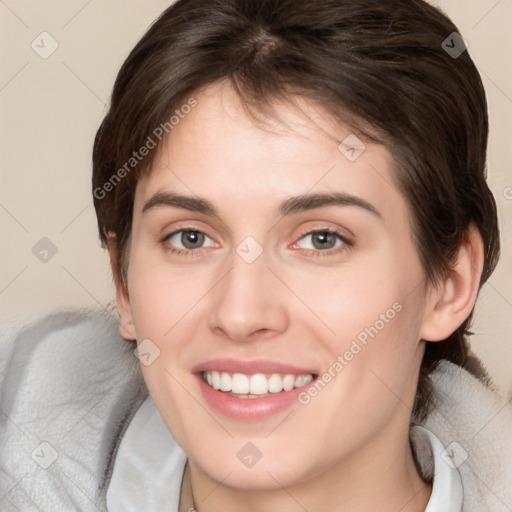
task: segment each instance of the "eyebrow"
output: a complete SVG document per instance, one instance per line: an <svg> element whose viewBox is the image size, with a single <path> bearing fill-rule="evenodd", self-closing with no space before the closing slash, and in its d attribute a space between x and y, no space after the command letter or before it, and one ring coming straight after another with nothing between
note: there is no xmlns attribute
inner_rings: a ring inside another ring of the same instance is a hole
<svg viewBox="0 0 512 512"><path fill-rule="evenodd" d="M355 206L361 208L382 219L382 215L372 204L361 198L345 193L334 192L330 193L315 193L296 196L291 197L283 201L278 208L278 213L285 216L328 206ZM220 218L219 213L211 202L203 198L189 196L168 192L158 192L145 202L142 211L143 214L150 210L160 207L171 207L184 209L196 212L216 218Z"/></svg>

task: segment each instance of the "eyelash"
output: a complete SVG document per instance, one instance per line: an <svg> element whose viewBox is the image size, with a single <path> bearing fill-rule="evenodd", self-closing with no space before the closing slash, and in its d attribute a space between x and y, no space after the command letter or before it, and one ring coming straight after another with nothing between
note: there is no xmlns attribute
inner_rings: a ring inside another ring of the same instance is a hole
<svg viewBox="0 0 512 512"><path fill-rule="evenodd" d="M321 228L319 229L306 229L299 235L298 240L302 240L305 236L314 234L319 233L326 233L330 235L336 235L343 244L336 248L325 250L316 250L306 249L307 253L311 255L320 257L321 256L332 256L347 250L353 247L354 243L339 231L335 229L329 228Z"/></svg>
<svg viewBox="0 0 512 512"><path fill-rule="evenodd" d="M211 238L207 233L196 227L192 226L183 227L172 232L164 236L160 241L165 251L171 254L181 255L188 256L196 256L201 254L204 252L204 248L194 249L179 249L167 246L167 240L176 234L182 232L198 232L203 234Z"/></svg>
<svg viewBox="0 0 512 512"><path fill-rule="evenodd" d="M333 249L325 250L317 250L305 249L309 254L315 256L331 256L353 247L354 243L339 231L335 229L327 228L323 228L321 229L305 230L300 235L297 241L302 240L305 236L320 233L325 233L335 235L343 242L343 245ZM159 242L163 246L164 250L171 254L188 256L199 255L204 252L204 248L194 249L181 249L167 246L167 241L176 234L182 232L199 232L211 238L209 235L200 229L192 226L182 228L178 229L164 236Z"/></svg>

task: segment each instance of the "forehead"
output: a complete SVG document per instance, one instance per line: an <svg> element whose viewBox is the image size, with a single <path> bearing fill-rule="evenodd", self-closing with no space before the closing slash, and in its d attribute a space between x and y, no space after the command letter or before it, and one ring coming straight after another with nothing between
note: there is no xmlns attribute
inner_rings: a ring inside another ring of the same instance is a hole
<svg viewBox="0 0 512 512"><path fill-rule="evenodd" d="M384 146L361 140L347 127L336 122L322 106L306 98L293 98L294 104L276 104L274 108L277 116L266 118L264 123L258 123L247 113L238 96L229 84L224 82L211 85L193 95L198 104L181 118L164 141L150 173L138 182L134 207L140 211L145 201L153 195L166 190L209 198L221 207L233 202L244 204L246 210L266 206L271 199L280 200L283 196L303 194L309 191L320 192L337 191L364 197L396 215L404 212L405 204L394 184L392 156Z"/></svg>

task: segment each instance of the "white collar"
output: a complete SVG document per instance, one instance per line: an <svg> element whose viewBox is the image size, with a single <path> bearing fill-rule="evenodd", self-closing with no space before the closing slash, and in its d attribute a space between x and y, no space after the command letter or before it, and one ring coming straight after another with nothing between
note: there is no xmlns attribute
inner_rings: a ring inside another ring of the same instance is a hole
<svg viewBox="0 0 512 512"><path fill-rule="evenodd" d="M169 431L149 394L132 419L120 443L106 497L108 512L145 512L178 511L181 483L187 457Z"/></svg>
<svg viewBox="0 0 512 512"><path fill-rule="evenodd" d="M120 444L107 493L107 508L109 512L159 512L163 510L178 511L181 484L186 461L186 455L171 435L152 399L148 396L134 416ZM434 474L432 494L425 512L462 512L463 488L459 471L447 462L445 447L434 433L420 426L414 426L411 430L411 439L415 450L421 450L423 459L433 458Z"/></svg>
<svg viewBox="0 0 512 512"><path fill-rule="evenodd" d="M421 426L413 426L410 432L410 436L415 453L420 455L421 459L429 461L433 466L433 484L431 497L424 512L461 512L463 501L463 489L461 477L459 472L456 468L456 463L449 457L449 453L440 440L434 433Z"/></svg>

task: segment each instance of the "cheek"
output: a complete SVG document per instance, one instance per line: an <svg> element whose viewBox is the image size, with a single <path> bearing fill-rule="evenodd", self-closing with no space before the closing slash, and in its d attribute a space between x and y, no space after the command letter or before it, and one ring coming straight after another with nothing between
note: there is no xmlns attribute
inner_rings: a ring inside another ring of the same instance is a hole
<svg viewBox="0 0 512 512"><path fill-rule="evenodd" d="M307 318L312 329L316 329L316 334L322 334L332 347L342 350L344 341L353 339L359 336L363 341L368 328L375 332L374 325L380 333L395 317L403 298L409 290L408 281L413 281L412 277L404 275L403 269L395 269L392 261L383 254L377 254L372 258L363 258L353 263L342 264L338 267L313 269L309 267L294 269L282 269L283 281L289 283L295 294L303 303L297 308L295 320L301 322Z"/></svg>
<svg viewBox="0 0 512 512"><path fill-rule="evenodd" d="M348 418L353 418L369 435L387 422L393 414L408 416L412 407L415 393L417 374L421 360L421 351L419 347L419 334L421 322L418 313L421 303L419 295L398 293L383 301L375 299L372 307L360 307L354 314L354 318L345 317L346 323L351 326L330 345L332 357L326 371L335 375L321 393L326 394L316 400L317 413L325 415L323 406L333 403L326 423L331 425L330 434L343 427ZM397 299L391 304L391 299Z"/></svg>
<svg viewBox="0 0 512 512"><path fill-rule="evenodd" d="M382 414L384 409L391 410L397 403L396 395L401 396L412 388L410 380L415 371L423 305L422 292L422 271L413 251L409 253L404 249L401 254L407 254L406 260L397 258L392 251L383 252L372 260L335 269L330 275L318 273L314 278L307 273L296 275L297 292L307 297L321 321L310 321L309 326L315 330L317 342L324 346L324 380L328 382L317 404L324 403L338 404L331 407L333 423L338 423L337 417L346 419L344 412L350 411L350 416L362 418ZM326 415L319 408L318 413ZM330 334L324 327L329 326Z"/></svg>
<svg viewBox="0 0 512 512"><path fill-rule="evenodd" d="M344 317L345 325L350 326L344 331L340 328L340 333L329 342L329 356L317 386L309 388L300 398L303 405L302 428L308 430L308 434L316 438L330 440L327 447L323 445L316 447L326 462L361 446L372 438L391 421L402 421L407 424L414 399L418 358L416 338L418 329L414 306L410 299L402 296L390 309L381 309L380 305L364 315L360 312L356 321L348 316ZM380 311L384 312L384 319L379 318ZM300 435L294 440L300 442Z"/></svg>
<svg viewBox="0 0 512 512"><path fill-rule="evenodd" d="M138 336L153 336L157 339L165 339L172 334L175 327L191 312L208 290L209 269L196 267L192 270L185 265L170 265L164 261L162 257L155 258L149 250L146 254L141 251L139 255L136 251L130 262L129 282L130 286L130 303Z"/></svg>
<svg viewBox="0 0 512 512"><path fill-rule="evenodd" d="M152 256L150 252L133 251L129 269L130 305L138 342L150 339L149 347L158 357L149 365L142 364L141 368L148 387L155 401L164 404L166 409L175 411L179 402L181 408L186 408L190 403L190 397L184 393L180 383L189 382L190 374L184 362L184 357L197 353L197 348L194 344L199 339L206 339L204 335L199 336L197 330L204 334L206 313L203 300L212 286L214 270L195 265L193 271L185 265L173 266L159 258Z"/></svg>

